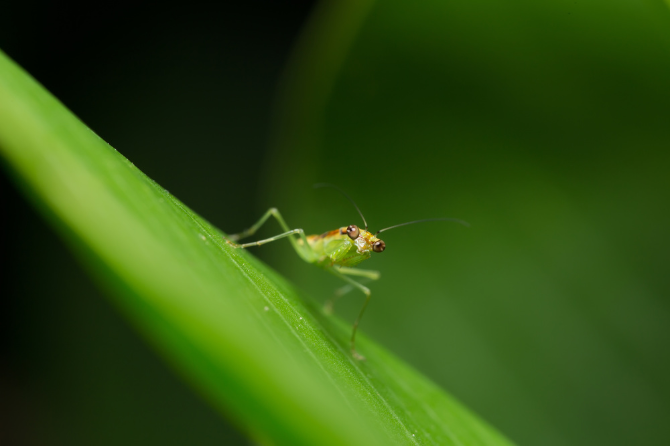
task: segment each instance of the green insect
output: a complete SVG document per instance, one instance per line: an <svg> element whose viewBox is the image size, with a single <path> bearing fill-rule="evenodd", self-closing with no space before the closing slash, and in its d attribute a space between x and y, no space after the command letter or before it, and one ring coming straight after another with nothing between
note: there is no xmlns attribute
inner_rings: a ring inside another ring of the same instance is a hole
<svg viewBox="0 0 670 446"><path fill-rule="evenodd" d="M361 360L366 359L356 351L355 344L357 328L370 300L371 294L370 289L348 276L356 276L374 280L379 279L380 273L376 271L356 269L354 267L371 256L373 252L380 253L385 250L387 244L376 236L384 231L402 226L429 221L454 221L469 227L467 222L452 218L436 218L419 220L403 223L382 229L373 234L369 232L367 223L362 213L352 198L339 188L329 184L315 184L314 188L329 187L334 188L344 195L354 206L363 220L365 230L355 225L344 226L324 233L320 235L305 235L303 229L290 229L276 208L269 209L254 225L242 232L228 236L228 244L235 248L245 248L262 245L287 237L300 257L307 262L314 264L320 267L348 283L346 287L336 292L336 298L353 288L357 288L366 295L366 299L353 325L351 337L351 351L354 358ZM249 243L239 244L234 242L252 235L265 223L270 216L274 217L285 232L269 238ZM332 311L333 298L326 305L327 310Z"/></svg>

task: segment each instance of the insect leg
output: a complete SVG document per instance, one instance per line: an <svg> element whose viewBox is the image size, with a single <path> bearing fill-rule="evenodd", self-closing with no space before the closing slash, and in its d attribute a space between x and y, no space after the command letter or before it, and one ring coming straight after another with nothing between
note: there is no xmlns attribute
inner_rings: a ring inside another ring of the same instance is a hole
<svg viewBox="0 0 670 446"><path fill-rule="evenodd" d="M363 270L355 268L343 267L339 267L337 270L344 274L359 276L369 280L378 280L381 274L377 271ZM327 314L332 314L333 312L334 303L345 294L351 291L354 287L350 284L336 290L334 296L325 303L324 310Z"/></svg>
<svg viewBox="0 0 670 446"><path fill-rule="evenodd" d="M377 280L380 278L380 274L378 271L368 270L364 270L355 268L345 267L339 267L338 270L344 274L358 276L367 278L373 280Z"/></svg>
<svg viewBox="0 0 670 446"><path fill-rule="evenodd" d="M341 297L354 289L353 285L348 284L344 286L335 290L333 298L328 299L324 305L324 312L329 315L333 314L334 310L334 306L335 302L341 298Z"/></svg>
<svg viewBox="0 0 670 446"><path fill-rule="evenodd" d="M265 239L260 240L253 242L241 244L236 244L229 241L227 242L235 248L245 248L255 246L260 246L267 243L290 236L294 234L304 235L304 231L301 229L294 229L281 234Z"/></svg>
<svg viewBox="0 0 670 446"><path fill-rule="evenodd" d="M228 239L233 242L240 240L254 234L267 220L271 216L275 216L284 230L289 232L289 229L281 217L277 209L275 208L270 208L254 225L247 229L239 233L235 234L228 235Z"/></svg>
<svg viewBox="0 0 670 446"><path fill-rule="evenodd" d="M358 316L353 325L351 340L351 352L355 359L360 360L366 359L355 350L355 341L358 325L366 309L370 299L371 293L369 289L344 274L335 268L329 268L328 271L360 290L366 295L366 299L361 310L360 311Z"/></svg>
<svg viewBox="0 0 670 446"><path fill-rule="evenodd" d="M309 262L313 262L316 256L308 242L302 229L290 229L276 208L270 208L254 225L240 233L229 235L227 243L236 248L245 248L253 246L257 246L296 234L300 236L303 244L299 244L297 240L293 237L288 238L290 241L297 253L305 260ZM285 232L276 236L254 242L242 244L233 243L239 240L254 234L267 220L271 215L275 218Z"/></svg>

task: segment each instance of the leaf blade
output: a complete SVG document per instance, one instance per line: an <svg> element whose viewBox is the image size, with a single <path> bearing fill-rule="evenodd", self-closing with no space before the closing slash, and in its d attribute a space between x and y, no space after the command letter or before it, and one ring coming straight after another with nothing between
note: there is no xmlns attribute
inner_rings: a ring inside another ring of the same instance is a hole
<svg viewBox="0 0 670 446"><path fill-rule="evenodd" d="M291 285L245 251L232 249L222 238L223 234L146 176L88 128L0 52L0 150L17 174L73 241L81 246L99 277L114 289L113 299L182 375L227 416L231 416L260 443L308 444L507 444L504 438L480 422L430 382L363 337L360 345L373 353L365 364L352 359L347 348L348 325L325 317L311 302L298 295ZM451 412L453 425L444 424Z"/></svg>

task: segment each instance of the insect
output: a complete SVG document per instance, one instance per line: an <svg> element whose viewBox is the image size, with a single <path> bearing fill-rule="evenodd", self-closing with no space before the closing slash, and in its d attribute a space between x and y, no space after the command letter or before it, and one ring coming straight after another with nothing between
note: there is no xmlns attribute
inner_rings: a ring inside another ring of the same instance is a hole
<svg viewBox="0 0 670 446"><path fill-rule="evenodd" d="M368 231L368 225L362 213L352 198L338 187L330 184L321 183L314 185L315 188L328 187L336 189L353 204L363 221L364 229L352 224L317 235L305 235L303 229L290 229L277 209L272 207L251 227L238 234L229 235L227 243L235 248L245 248L262 245L287 237L298 255L305 261L316 265L345 281L348 285L336 293L336 298L353 288L360 290L367 297L353 325L350 342L352 355L359 360L366 359L356 351L355 341L358 326L370 300L371 292L368 288L349 276L356 276L373 280L379 279L380 273L376 271L355 269L358 264L371 257L372 253L382 253L386 248L386 243L376 236L382 232L402 226L429 221L453 221L469 227L469 224L461 220L452 218L435 218L412 221L391 226L372 233ZM254 234L271 216L275 218L285 232L269 238L242 244L234 243ZM326 305L327 310L332 309L333 298Z"/></svg>

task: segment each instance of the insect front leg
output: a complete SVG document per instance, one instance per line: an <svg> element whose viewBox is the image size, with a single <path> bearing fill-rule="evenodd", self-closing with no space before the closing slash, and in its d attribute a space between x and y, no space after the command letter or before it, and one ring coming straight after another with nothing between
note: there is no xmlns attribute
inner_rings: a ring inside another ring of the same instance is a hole
<svg viewBox="0 0 670 446"><path fill-rule="evenodd" d="M377 271L363 270L355 268L343 267L338 267L338 271L344 274L358 276L371 280L378 280L381 274ZM334 296L325 303L324 310L327 314L332 314L334 305L335 302L344 295L354 289L353 285L349 284L336 290Z"/></svg>
<svg viewBox="0 0 670 446"><path fill-rule="evenodd" d="M316 256L308 242L304 233L303 229L290 229L276 208L270 208L254 225L240 233L229 235L227 243L235 248L245 248L255 246L259 246L282 238L289 237L289 240L296 251L303 259L309 262L313 262ZM285 232L276 236L248 243L241 244L233 243L239 240L254 234L267 220L270 216L274 217ZM301 238L302 244L299 244L295 238L290 236L296 234Z"/></svg>
<svg viewBox="0 0 670 446"><path fill-rule="evenodd" d="M339 267L338 270L344 274L358 276L367 278L373 280L378 280L380 277L380 272L372 270L366 270L354 268L346 267Z"/></svg>
<svg viewBox="0 0 670 446"><path fill-rule="evenodd" d="M371 294L370 290L366 287L347 276L339 270L342 268L329 268L328 271L345 281L354 287L357 288L365 294L366 299L360 311L358 316L353 325L351 339L351 352L355 359L360 360L366 359L356 351L355 345L355 341L358 325L367 307L370 300ZM368 272L374 273L374 271L370 271ZM347 270L351 270L348 267ZM377 277L379 276L377 272Z"/></svg>

